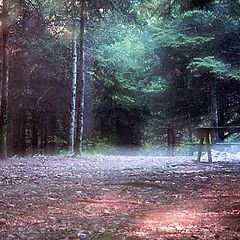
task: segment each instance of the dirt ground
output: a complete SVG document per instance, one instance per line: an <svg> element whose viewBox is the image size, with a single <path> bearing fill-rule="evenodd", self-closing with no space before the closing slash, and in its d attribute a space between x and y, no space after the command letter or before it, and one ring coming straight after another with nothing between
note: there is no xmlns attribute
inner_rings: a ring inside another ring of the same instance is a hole
<svg viewBox="0 0 240 240"><path fill-rule="evenodd" d="M17 239L39 239L67 240L88 239L111 240L131 239L168 240L209 240L213 239L230 240L240 240L240 161L228 162L217 162L210 165L205 163L195 163L191 158L185 157L160 158L156 157L112 156L86 157L79 159L56 157L39 157L20 159L15 158L0 162L0 240Z"/></svg>

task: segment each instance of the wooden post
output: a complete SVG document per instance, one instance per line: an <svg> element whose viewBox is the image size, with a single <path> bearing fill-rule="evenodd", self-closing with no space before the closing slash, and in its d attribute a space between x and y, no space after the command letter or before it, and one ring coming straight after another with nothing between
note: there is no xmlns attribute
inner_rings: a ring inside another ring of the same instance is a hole
<svg viewBox="0 0 240 240"><path fill-rule="evenodd" d="M197 162L200 162L201 158L202 151L203 147L204 138L202 135L200 138L200 142L198 148L198 153Z"/></svg>
<svg viewBox="0 0 240 240"><path fill-rule="evenodd" d="M206 137L206 145L208 157L208 163L212 163L211 150L210 144L210 140L209 133Z"/></svg>

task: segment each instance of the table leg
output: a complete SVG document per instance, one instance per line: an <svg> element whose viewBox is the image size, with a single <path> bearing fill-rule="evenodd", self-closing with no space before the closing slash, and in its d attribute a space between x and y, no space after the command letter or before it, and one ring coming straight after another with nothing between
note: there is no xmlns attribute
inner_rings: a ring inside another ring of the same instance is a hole
<svg viewBox="0 0 240 240"><path fill-rule="evenodd" d="M203 147L204 137L201 137L200 140L200 142L198 146L198 153L197 162L200 162L201 158L202 151Z"/></svg>
<svg viewBox="0 0 240 240"><path fill-rule="evenodd" d="M212 163L211 149L210 144L210 139L209 134L206 138L206 144L208 156L208 163Z"/></svg>

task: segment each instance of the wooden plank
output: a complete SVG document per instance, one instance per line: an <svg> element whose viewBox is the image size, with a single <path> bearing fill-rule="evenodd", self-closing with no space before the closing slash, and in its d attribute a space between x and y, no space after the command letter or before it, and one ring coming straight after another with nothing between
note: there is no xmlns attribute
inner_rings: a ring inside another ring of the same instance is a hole
<svg viewBox="0 0 240 240"><path fill-rule="evenodd" d="M224 143L215 143L211 145L220 145L227 146L236 145L240 145L240 143L226 143L222 142Z"/></svg>

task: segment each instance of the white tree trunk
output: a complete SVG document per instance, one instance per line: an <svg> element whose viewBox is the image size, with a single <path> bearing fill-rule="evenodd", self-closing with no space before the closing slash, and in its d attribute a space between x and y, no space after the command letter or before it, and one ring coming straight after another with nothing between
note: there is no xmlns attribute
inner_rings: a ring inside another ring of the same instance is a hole
<svg viewBox="0 0 240 240"><path fill-rule="evenodd" d="M73 47L72 72L72 92L71 111L71 116L70 135L70 142L69 151L72 156L74 153L75 136L76 130L76 99L77 87L78 67L78 39L79 25L78 20L76 20L74 32L73 41Z"/></svg>
<svg viewBox="0 0 240 240"><path fill-rule="evenodd" d="M77 95L77 104L79 104L79 106L77 106L78 113L77 134L76 141L75 154L80 156L82 153L83 140L84 122L84 117L85 97L85 77L84 70L85 66L84 49L85 26L85 2L84 0L81 4L80 13L80 31L79 52L79 83Z"/></svg>

